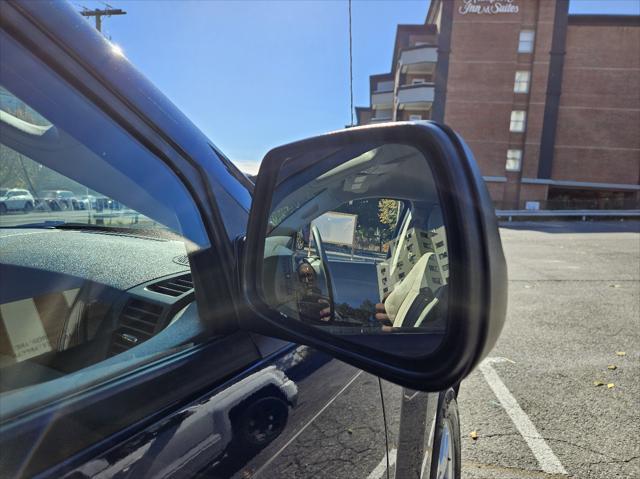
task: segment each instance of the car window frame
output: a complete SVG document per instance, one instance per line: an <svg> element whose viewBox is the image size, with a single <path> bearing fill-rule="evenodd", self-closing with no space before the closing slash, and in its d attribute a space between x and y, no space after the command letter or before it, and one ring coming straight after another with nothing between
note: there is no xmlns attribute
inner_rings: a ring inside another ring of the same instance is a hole
<svg viewBox="0 0 640 479"><path fill-rule="evenodd" d="M72 51L52 39L52 32L44 30L17 5L3 2L0 27L30 53L61 77L69 85L108 116L113 122L127 132L174 172L192 197L210 240L210 247L190 257L198 307L203 321L214 326L207 331L208 341L188 349L171 354L135 370L125 378L116 378L117 388L110 390L123 398L125 394L140 395L146 385L170 376L169 364L187 365L185 371L189 370L188 364L200 363L198 358L221 352L220 343L239 336L250 353L238 364L228 361L231 367L211 376L213 367L207 366L200 372L208 371L186 387L182 396L169 399L119 431L111 431L103 437L90 439L84 446L105 442L110 435L124 433L130 428L138 430L154 418L162 408L176 405L203 388L212 386L235 369L259 359L259 354L247 333L238 331L235 307L226 307L227 314L223 317L215 313L220 305L234 306L233 281L235 266L232 239L228 236L210 184L211 179L198 161L190 158L180 146L140 111L124 100L113 88L101 81L99 72L91 72L75 58ZM45 407L8 420L1 427L7 431L26 427L36 431L53 416L57 422L71 419L77 413L105 397L109 390L104 387L53 402ZM231 352L239 349L226 346ZM53 467L56 457L53 462L46 467ZM210 320L216 319L215 326Z"/></svg>
<svg viewBox="0 0 640 479"><path fill-rule="evenodd" d="M75 54L70 46L61 44L51 30L44 30L39 18L34 17L29 5L3 2L0 27L21 45L110 118L152 153L157 158L168 166L184 185L194 202L200 215L211 244L211 258L202 259L202 263L215 264L220 266L217 277L207 273L206 268L195 268L194 284L207 284L208 294L197 298L204 317L210 319L215 317L216 304L234 298L233 289L236 268L232 243L234 239L227 235L221 212L212 188L212 183L219 179L211 177L200 162L188 155L182 147L143 112L135 108L113 85L107 84L98 71L93 70ZM219 329L229 331L231 324L223 324ZM48 8L56 8L61 5L48 4ZM44 17L48 12L43 9L41 13ZM88 24L90 32L95 33ZM213 153L208 144L207 149ZM83 23L87 22L78 16Z"/></svg>

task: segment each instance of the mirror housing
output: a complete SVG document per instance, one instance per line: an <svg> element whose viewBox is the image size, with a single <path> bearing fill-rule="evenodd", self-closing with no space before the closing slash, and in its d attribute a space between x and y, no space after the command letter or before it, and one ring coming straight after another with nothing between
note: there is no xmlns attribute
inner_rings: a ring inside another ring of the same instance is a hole
<svg viewBox="0 0 640 479"><path fill-rule="evenodd" d="M239 316L241 328L299 343L310 345L352 365L406 387L426 391L440 391L459 383L489 352L497 341L505 319L507 299L507 279L506 266L493 205L479 170L469 149L458 135L447 127L431 122L393 123L351 128L278 147L270 151L262 162L256 184L243 253L241 282L245 300L251 312ZM303 181L313 167L328 161L322 154L310 154L386 144L407 145L423 153L428 162L439 195L449 254L449 296L446 330L430 348L423 348L424 335L408 334L363 336L354 341L288 318L265 302L262 290L262 267L272 201L278 190L278 179L295 177Z"/></svg>

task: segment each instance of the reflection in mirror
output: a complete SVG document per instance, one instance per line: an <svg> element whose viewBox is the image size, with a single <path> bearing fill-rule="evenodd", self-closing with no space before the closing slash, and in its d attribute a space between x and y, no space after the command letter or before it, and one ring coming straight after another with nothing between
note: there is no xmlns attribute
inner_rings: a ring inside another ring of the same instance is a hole
<svg viewBox="0 0 640 479"><path fill-rule="evenodd" d="M286 161L280 170L272 202L265 245L262 284L263 298L268 305L285 316L326 330L334 334L351 335L420 332L443 333L446 327L447 287L449 276L447 242L437 189L426 156L414 147L400 144L359 144L336 150L314 151Z"/></svg>

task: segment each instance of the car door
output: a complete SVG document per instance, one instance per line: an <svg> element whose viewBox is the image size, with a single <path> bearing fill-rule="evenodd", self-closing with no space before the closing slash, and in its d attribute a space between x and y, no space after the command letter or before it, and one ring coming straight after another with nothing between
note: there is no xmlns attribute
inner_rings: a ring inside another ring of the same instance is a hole
<svg viewBox="0 0 640 479"><path fill-rule="evenodd" d="M20 193L17 191L10 191L7 197L6 203L9 209L20 209L21 197Z"/></svg>
<svg viewBox="0 0 640 479"><path fill-rule="evenodd" d="M62 211L30 212L27 218L3 217L0 233L2 278L14 278L0 287L0 359L2 389L0 397L0 469L2 477L112 477L191 477L199 473L209 477L366 477L386 457L384 417L378 379L310 348L240 331L235 322L239 312L231 299L235 289L233 241L242 233L246 222L247 188L198 131L187 122L175 122L181 115L122 58L113 56L108 43L65 3L3 4L0 35L2 120L0 161L5 165L26 164L26 180L41 182L36 187L95 193L123 206L116 211ZM106 55L102 70L88 64L87 57L98 63ZM148 101L156 109L144 110L143 102Z"/></svg>

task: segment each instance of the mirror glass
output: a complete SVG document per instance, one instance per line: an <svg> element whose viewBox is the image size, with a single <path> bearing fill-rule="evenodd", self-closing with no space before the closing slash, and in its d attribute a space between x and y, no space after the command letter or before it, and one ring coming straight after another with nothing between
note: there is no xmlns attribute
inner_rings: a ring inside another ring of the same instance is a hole
<svg viewBox="0 0 640 479"><path fill-rule="evenodd" d="M278 173L267 227L262 274L262 293L264 301L286 319L300 321L339 335L349 335L356 340L362 336L422 333L441 338L446 328L449 263L446 234L438 193L427 157L415 147L402 144L357 144L346 147L312 151L286 160Z"/></svg>

